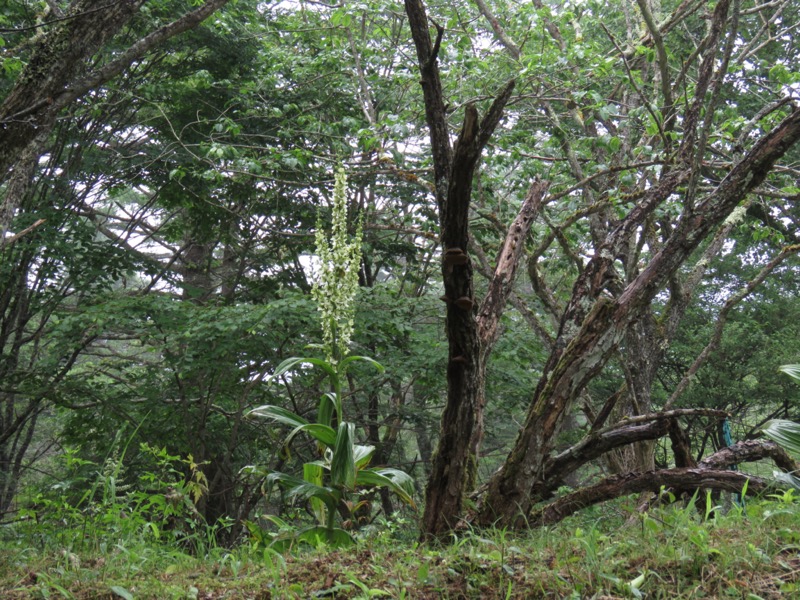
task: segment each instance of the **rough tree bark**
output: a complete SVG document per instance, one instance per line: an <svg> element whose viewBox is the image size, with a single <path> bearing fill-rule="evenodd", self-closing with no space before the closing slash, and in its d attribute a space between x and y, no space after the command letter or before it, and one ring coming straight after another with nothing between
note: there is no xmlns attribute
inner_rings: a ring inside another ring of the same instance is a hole
<svg viewBox="0 0 800 600"><path fill-rule="evenodd" d="M564 414L585 386L610 358L628 326L637 319L662 287L713 228L719 225L752 189L763 181L776 161L800 139L800 110L796 109L753 147L711 194L680 221L664 247L615 301L600 295L604 278L611 277L616 232L612 232L606 244L593 258L576 284L571 303L563 320L558 344L548 361L524 426L509 457L499 472L494 476L480 510L478 522L485 525L494 523L511 524L527 513L536 499L529 492L541 477L552 443ZM653 192L623 221L622 228L636 221L655 195L674 189L687 173L686 169L677 168L665 176ZM576 314L582 316L585 306L592 306L576 333L569 335Z"/></svg>
<svg viewBox="0 0 800 600"><path fill-rule="evenodd" d="M447 374L447 398L443 413L440 439L434 456L427 488L422 530L422 538L437 537L450 531L463 513L463 499L475 484L476 464L482 436L486 363L499 333L499 321L511 292L526 238L540 208L548 186L547 182L533 182L518 215L507 233L486 295L479 307L474 295L472 263L469 254L469 213L473 177L483 150L502 117L504 108L514 90L514 81L509 82L500 92L482 120L473 104L466 105L463 124L455 144L451 148L446 112L437 63L437 57L444 30L437 25L437 38L431 41L425 8L419 0L406 0L405 5L417 53L434 161L435 193L439 211L442 271L449 348Z"/></svg>
<svg viewBox="0 0 800 600"><path fill-rule="evenodd" d="M563 497L532 514L529 519L529 526L538 526L556 523L586 507L626 495L644 492L658 493L662 488L691 489L704 488L739 493L747 484L747 494L755 495L767 489L769 483L760 478L749 476L737 471L693 468L694 469L681 469L677 468L645 472L638 472L616 475L592 486L580 489Z"/></svg>
<svg viewBox="0 0 800 600"><path fill-rule="evenodd" d="M698 51L698 70L693 93L681 115L673 96L682 86L671 87L662 36L686 13L681 9L660 28L645 14L649 33L644 43L656 46L665 120L660 135L665 151L658 176L640 187L640 200L624 218L615 222L595 199L592 178L586 178L566 141L565 156L584 192L596 252L584 267L576 256L574 261L580 272L559 322L559 330L532 401L525 424L508 459L487 485L471 520L480 525L523 525L534 503L549 497L565 476L585 462L629 443L646 443L669 433L681 467L693 465L674 411L657 415L643 415L604 429L603 424L620 398L628 397L638 413L649 411L649 395L664 344L674 333L702 272L703 260L683 281L676 275L695 250L716 230L718 234L706 252L717 252L725 232L725 220L800 137L800 111L794 109L785 120L739 156L722 181L698 201L698 180L722 84L735 44L739 16L729 0L719 0L710 16L707 34ZM431 137L442 233L449 337L451 345L447 402L439 455L429 483L423 536L440 536L457 522L463 493L468 488L470 467L459 459L475 457L480 435L484 358L475 319L451 309L456 300L469 309L473 308L470 259L464 252L468 234L465 224L473 162L462 167L449 144L436 60L443 30L432 44L424 9L419 1L405 1L417 52ZM586 440L553 458L552 444L575 400L623 344L634 359L628 363L627 384L605 402ZM685 199L682 218L663 229L663 240L647 239L652 258L641 267L639 252L630 253L638 236L656 216L656 210L677 193ZM578 503L648 489L654 476L631 476L587 490ZM484 3L476 3L514 59L521 54ZM676 479L695 487L703 476L679 469L656 476L661 482ZM459 142L476 138L478 115L468 106ZM657 323L650 307L653 300L669 284L670 303ZM552 37L563 48L565 43L556 25L544 21ZM727 487L737 478L712 473L707 477ZM558 114L543 100L545 112L559 130ZM460 206L449 194L460 188ZM621 50L624 62L634 58ZM537 286L535 263L531 282ZM625 278L617 271L620 264L625 268ZM467 435L471 440L469 448L463 447ZM445 237L457 229L459 237ZM651 466L642 461L637 470Z"/></svg>
<svg viewBox="0 0 800 600"><path fill-rule="evenodd" d="M735 33L736 15L729 19L729 2L722 0L715 7L701 61L695 94L680 121L684 130L681 144L655 183L644 194L638 205L609 233L577 280L570 301L562 318L558 337L534 396L525 424L510 455L501 469L491 480L475 519L481 525L499 524L504 525L523 524L532 505L539 499L531 491L541 487L553 441L568 410L589 381L605 366L632 323L641 318L655 297L704 239L724 221L747 194L763 181L773 166L800 138L800 111L795 110L740 158L716 188L698 202L686 200L684 213L662 247L630 283L618 294L606 293L620 282L615 263L636 229L642 226L657 207L684 185L691 187L695 171L701 163L706 125L701 125L704 111L727 66L725 54L730 48L725 39L726 26Z"/></svg>
<svg viewBox="0 0 800 600"><path fill-rule="evenodd" d="M588 506L626 495L644 492L659 493L662 488L678 491L705 489L738 493L746 486L748 495L756 495L766 490L771 483L763 479L728 469L730 465L770 458L785 472L796 472L800 465L775 443L770 441L750 440L724 448L700 462L695 466L621 474L606 479L594 485L567 495L531 514L529 523L535 526L555 523ZM652 505L651 501L642 506L641 511Z"/></svg>

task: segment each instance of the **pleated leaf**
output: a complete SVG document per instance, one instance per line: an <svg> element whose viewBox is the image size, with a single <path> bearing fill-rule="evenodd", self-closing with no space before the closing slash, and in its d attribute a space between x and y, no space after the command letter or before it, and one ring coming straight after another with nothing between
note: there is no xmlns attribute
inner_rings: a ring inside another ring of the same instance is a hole
<svg viewBox="0 0 800 600"><path fill-rule="evenodd" d="M335 510L337 504L342 495L336 490L307 482L303 479L287 474L277 472L269 475L267 479L267 484L278 483L287 489L289 497L303 500L307 500L311 498L317 498L325 503L328 510Z"/></svg>
<svg viewBox="0 0 800 600"><path fill-rule="evenodd" d="M795 379L800 381L800 364L791 364L785 365L779 367L779 371L784 373Z"/></svg>
<svg viewBox="0 0 800 600"><path fill-rule="evenodd" d="M412 478L407 474L400 470L388 468L382 469L367 469L359 471L357 475L357 484L367 486L384 487L388 489L398 496L403 502L416 509L416 506L412 496L414 491L414 483Z"/></svg>
<svg viewBox="0 0 800 600"><path fill-rule="evenodd" d="M788 451L793 453L800 454L800 424L787 420L775 419L769 421L762 426L761 431L764 436L775 442Z"/></svg>
<svg viewBox="0 0 800 600"><path fill-rule="evenodd" d="M325 425L330 426L331 424L333 415L336 414L339 422L341 422L341 403L338 395L332 392L327 392L321 397L318 412L318 422Z"/></svg>
<svg viewBox="0 0 800 600"><path fill-rule="evenodd" d="M778 471L773 471L773 477L777 480L790 486L799 491L800 491L800 478L791 473L786 473Z"/></svg>
<svg viewBox="0 0 800 600"><path fill-rule="evenodd" d="M323 468L317 464L311 463L304 464L303 477L306 482L322 487L323 479ZM325 524L327 520L327 509L325 504L319 497L310 497L310 504L313 512L319 524Z"/></svg>
<svg viewBox="0 0 800 600"><path fill-rule="evenodd" d="M353 489L356 477L356 469L354 457L354 444L355 428L354 423L344 422L339 424L331 462L331 481L333 486L342 486L347 489Z"/></svg>
<svg viewBox="0 0 800 600"><path fill-rule="evenodd" d="M354 447L354 460L356 469L364 468L370 461L375 450L375 447L370 445L360 445L356 444Z"/></svg>
<svg viewBox="0 0 800 600"><path fill-rule="evenodd" d="M349 356L340 362L339 367L340 373L344 373L350 364L356 361L363 361L373 366L377 369L379 373L383 373L386 369L380 363L369 357L363 356Z"/></svg>
<svg viewBox="0 0 800 600"><path fill-rule="evenodd" d="M247 415L249 417L255 417L266 418L294 427L298 427L309 423L307 420L291 411L281 407L272 405L262 405L250 411Z"/></svg>
<svg viewBox="0 0 800 600"><path fill-rule="evenodd" d="M323 445L330 447L335 443L336 433L331 427L317 423L308 423L298 427L290 433L286 440L287 445L296 434L302 431L307 433Z"/></svg>
<svg viewBox="0 0 800 600"><path fill-rule="evenodd" d="M332 428L318 423L311 423L302 417L284 408L272 405L263 405L252 410L247 417L256 417L267 418L294 428L291 433L287 436L286 443L288 444L294 436L303 431L311 435L314 439L327 446L332 446L335 440L336 434Z"/></svg>
<svg viewBox="0 0 800 600"><path fill-rule="evenodd" d="M300 365L305 364L310 364L320 368L332 377L336 377L336 371L330 363L321 359L306 357L291 357L282 362L276 369L274 373L265 382L269 384L278 377Z"/></svg>

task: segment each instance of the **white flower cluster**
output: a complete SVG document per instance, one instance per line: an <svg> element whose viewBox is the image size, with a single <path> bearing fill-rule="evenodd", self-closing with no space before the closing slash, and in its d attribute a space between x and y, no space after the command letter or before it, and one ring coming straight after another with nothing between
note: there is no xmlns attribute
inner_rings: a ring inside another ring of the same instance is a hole
<svg viewBox="0 0 800 600"><path fill-rule="evenodd" d="M312 290L312 294L317 303L320 312L323 332L323 345L329 362L336 363L348 354L348 348L354 329L355 297L358 291L358 272L360 267L363 227L361 219L357 225L355 234L351 239L347 231L347 205L346 190L347 178L344 170L340 169L335 173L332 220L332 229L329 240L322 226L321 218L318 214L316 237L316 250L320 260L320 269Z"/></svg>

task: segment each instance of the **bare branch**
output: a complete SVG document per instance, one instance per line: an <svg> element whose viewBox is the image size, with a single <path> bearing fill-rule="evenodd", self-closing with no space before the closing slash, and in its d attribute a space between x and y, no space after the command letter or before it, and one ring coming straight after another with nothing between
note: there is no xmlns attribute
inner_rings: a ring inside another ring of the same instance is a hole
<svg viewBox="0 0 800 600"><path fill-rule="evenodd" d="M536 180L531 185L518 215L509 228L498 257L495 269L486 294L478 312L478 323L479 335L484 348L493 346L498 334L499 320L514 283L517 269L524 250L525 240L542 206L549 182Z"/></svg>
<svg viewBox="0 0 800 600"><path fill-rule="evenodd" d="M0 249L4 248L14 243L46 222L46 219L39 219L31 225L14 235L8 238L0 239Z"/></svg>
<svg viewBox="0 0 800 600"><path fill-rule="evenodd" d="M689 469L673 469L652 471L643 473L631 473L610 477L591 487L580 489L557 500L532 514L526 523L532 526L541 526L556 523L584 508L620 497L647 491L659 493L662 488L690 489L703 488L739 493L747 486L747 495L757 495L768 488L768 482L761 478L747 475L736 471L691 468Z"/></svg>
<svg viewBox="0 0 800 600"><path fill-rule="evenodd" d="M489 22L494 33L508 52L515 60L519 60L521 55L520 49L506 33L495 16L486 4L484 0L474 0L481 13Z"/></svg>
<svg viewBox="0 0 800 600"><path fill-rule="evenodd" d="M800 465L786 451L773 441L761 440L748 440L740 442L728 447L723 448L699 462L698 467L702 468L719 469L746 462L753 462L768 458L772 459L775 464L785 472L793 473L800 470Z"/></svg>

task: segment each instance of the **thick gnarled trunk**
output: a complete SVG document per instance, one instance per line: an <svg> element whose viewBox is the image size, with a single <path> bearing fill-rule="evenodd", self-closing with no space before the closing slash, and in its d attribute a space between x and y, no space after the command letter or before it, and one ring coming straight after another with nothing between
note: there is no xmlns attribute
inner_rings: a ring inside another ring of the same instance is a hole
<svg viewBox="0 0 800 600"><path fill-rule="evenodd" d="M564 139L564 158L578 182L571 191L582 190L595 253L585 264L576 251L572 257L579 273L566 304L544 302L559 323L558 333L533 395L524 425L506 461L478 496L478 510L467 517L475 524L510 526L526 524L535 503L551 497L554 489L582 464L628 444L641 444L635 471L653 473L649 446L654 440L669 434L680 468L693 465L673 410L650 416L650 392L664 347L673 336L706 261L684 278L678 271L714 232L718 232L706 251L714 255L728 230L726 219L766 177L776 163L800 138L800 111L796 110L748 149L742 149L722 180L710 180L702 197L699 171L708 157L709 132L713 130L716 109L738 33L739 4L720 0L709 15L707 34L697 54L692 95L678 103L673 96L686 87L671 81L662 38L676 23L671 19L659 26L645 13L649 36L644 43L656 46L663 117L659 137L664 149L655 171L644 172L632 208L618 220L603 205L603 180L585 174L568 140ZM469 206L452 204L451 192L458 186L466 193L455 197L468 201L473 164L461 164L448 141L442 89L436 64L443 31L439 26L435 43L430 38L424 9L419 1L405 0L418 57L433 153L442 234L449 340L448 395L439 454L429 483L423 536L440 536L457 523L462 507L461 498L469 485L470 460L477 456L481 435L485 362L495 338L481 333L481 312L474 318L455 309L473 307L470 260L466 253L467 231L455 239L447 229L454 214L465 215ZM578 397L621 349L629 356L626 385L606 401L584 441L554 456L554 442ZM653 478L629 475L577 498L575 506L601 497L650 489ZM477 5L513 58L520 59L521 51L497 23L487 6ZM468 106L460 139L480 138L477 112ZM680 219L661 226L659 213L678 196L684 201ZM626 398L631 421L604 427L616 403ZM670 471L657 475L663 483L680 477L694 486L706 476ZM741 484L742 479L714 473L707 476L717 488ZM563 134L557 114L545 99L542 106L560 140ZM652 307L657 295L669 287L670 301L659 317ZM549 32L563 50L564 42L556 25L544 18ZM598 135L579 118L583 135ZM647 233L657 222L661 229L658 236ZM535 290L539 282L534 265L532 278ZM634 58L618 48L624 62ZM596 156L598 164L615 158ZM539 296L549 299L546 289Z"/></svg>
<svg viewBox="0 0 800 600"><path fill-rule="evenodd" d="M720 225L749 192L762 182L776 161L800 139L800 110L796 110L757 143L710 195L689 214L684 216L662 249L625 289L616 301L600 295L576 334L563 342L566 347L561 352L557 347L552 354L536 392L526 422L508 459L490 483L477 520L482 525L498 524L509 525L523 522L532 505L539 500L529 492L541 482L554 437L566 412L586 385L611 357L629 325L640 316L658 292L710 232ZM571 302L577 309L591 303L597 287L585 286L581 283L605 275L611 264L601 250L589 264L577 284ZM562 324L561 338L568 325L569 309Z"/></svg>
<svg viewBox="0 0 800 600"><path fill-rule="evenodd" d="M441 434L431 467L423 519L423 538L438 537L450 531L462 515L464 497L474 486L483 425L486 362L498 335L498 324L513 285L526 238L540 208L548 186L546 182L534 182L506 236L485 298L479 307L474 291L472 262L469 253L469 216L473 179L481 154L498 124L515 85L512 80L502 89L482 119L473 104L467 104L461 130L454 146L450 146L447 119L436 57L445 31L437 25L437 38L431 42L424 5L417 0L406 0L405 4L417 53L434 161L435 193L439 211L442 252L442 275L445 293L442 299L446 305L446 327L449 346L447 369L447 398L442 417Z"/></svg>

